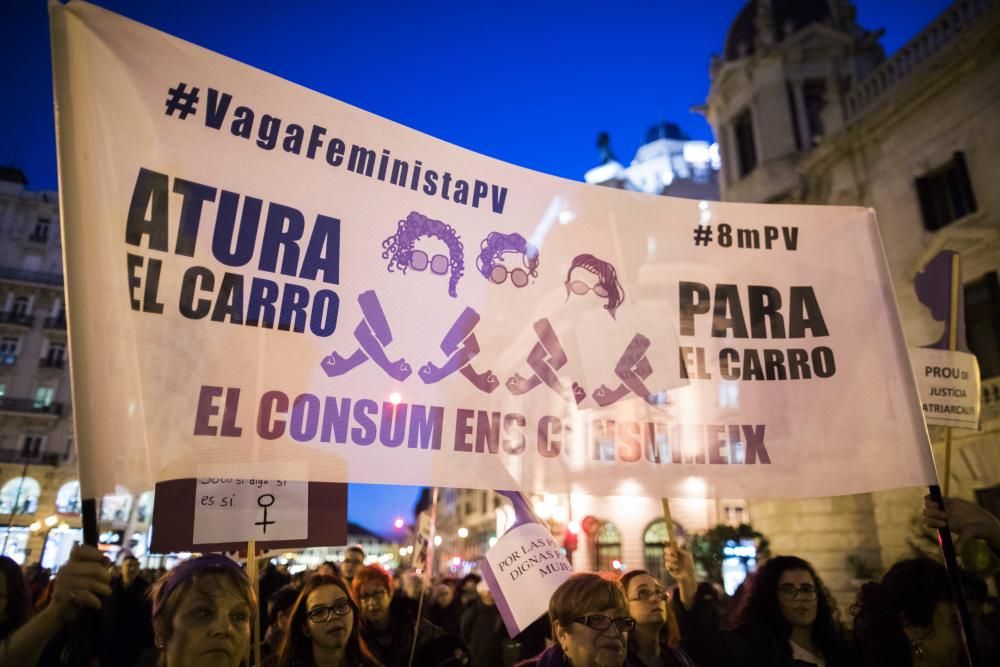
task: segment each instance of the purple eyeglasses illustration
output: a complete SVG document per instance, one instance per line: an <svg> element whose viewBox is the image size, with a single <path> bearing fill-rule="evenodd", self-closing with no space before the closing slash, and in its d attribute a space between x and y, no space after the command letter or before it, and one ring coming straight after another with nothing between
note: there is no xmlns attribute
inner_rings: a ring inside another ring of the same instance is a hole
<svg viewBox="0 0 1000 667"><path fill-rule="evenodd" d="M582 296L587 294L592 290L597 297L607 300L604 306L614 320L616 311L624 298L624 290L618 279L614 266L590 254L583 254L575 256L568 271L565 283L568 299L571 293ZM586 271L597 277L597 283L592 285L587 281L581 280L580 270ZM578 270L575 279L573 279L574 270Z"/></svg>
<svg viewBox="0 0 1000 667"><path fill-rule="evenodd" d="M438 220L434 220L414 211L398 222L397 231L382 242L382 258L390 260L387 267L391 273L397 267L404 275L409 268L422 272L429 267L432 273L440 275L450 272L448 291L450 296L457 298L457 284L464 272L463 245L455 231L451 226ZM448 256L438 254L430 257L423 251L414 249L415 242L422 237L435 237L447 246Z"/></svg>
<svg viewBox="0 0 1000 667"><path fill-rule="evenodd" d="M495 284L503 284L509 275L513 285L518 288L525 287L531 278L537 277L539 262L539 250L518 233L504 234L500 232L490 232L481 245L481 250L476 261L477 268L484 277ZM513 253L520 255L525 268L517 267L510 270L502 263L504 256Z"/></svg>

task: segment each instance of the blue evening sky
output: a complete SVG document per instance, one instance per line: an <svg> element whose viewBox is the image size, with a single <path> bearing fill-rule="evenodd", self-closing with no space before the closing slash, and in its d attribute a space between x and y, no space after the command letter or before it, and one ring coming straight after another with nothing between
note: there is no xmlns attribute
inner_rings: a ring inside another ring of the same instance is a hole
<svg viewBox="0 0 1000 667"><path fill-rule="evenodd" d="M661 119L675 122L694 139L712 139L710 127L689 108L704 102L709 87L708 68L710 55L721 51L730 24L744 0L686 2L641 0L514 0L506 3L428 0L423 2L264 0L98 0L95 4L436 137L513 164L576 180L599 161L594 142L599 131L609 131L618 159L629 161L648 127ZM30 189L57 189L47 10L45 0L0 0L0 165L18 167L27 174ZM857 0L858 20L867 29L885 28L882 44L890 55L951 3L944 0ZM395 516L410 517L415 488L358 486L349 495L351 520L388 535Z"/></svg>

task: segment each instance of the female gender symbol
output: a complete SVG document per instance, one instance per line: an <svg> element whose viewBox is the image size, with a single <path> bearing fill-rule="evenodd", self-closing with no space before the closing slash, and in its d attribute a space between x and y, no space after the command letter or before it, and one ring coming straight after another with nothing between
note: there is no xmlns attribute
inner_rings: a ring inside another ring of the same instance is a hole
<svg viewBox="0 0 1000 667"><path fill-rule="evenodd" d="M266 535L267 526L276 523L275 521L267 521L267 508L274 504L275 500L274 496L271 494L263 494L257 498L257 503L259 507L263 508L263 517L262 521L255 522L255 525L262 526L262 532ZM266 501L265 499L270 499Z"/></svg>

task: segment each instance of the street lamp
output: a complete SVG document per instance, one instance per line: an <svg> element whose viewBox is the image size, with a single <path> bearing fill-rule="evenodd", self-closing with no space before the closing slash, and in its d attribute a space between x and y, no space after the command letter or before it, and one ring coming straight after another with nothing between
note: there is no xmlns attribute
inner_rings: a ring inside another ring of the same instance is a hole
<svg viewBox="0 0 1000 667"><path fill-rule="evenodd" d="M460 527L457 532L459 538L460 538L464 539L468 537L469 533L468 529L465 527Z"/></svg>
<svg viewBox="0 0 1000 667"><path fill-rule="evenodd" d="M403 528L404 526L404 520L401 518L396 518L393 525L398 530Z"/></svg>

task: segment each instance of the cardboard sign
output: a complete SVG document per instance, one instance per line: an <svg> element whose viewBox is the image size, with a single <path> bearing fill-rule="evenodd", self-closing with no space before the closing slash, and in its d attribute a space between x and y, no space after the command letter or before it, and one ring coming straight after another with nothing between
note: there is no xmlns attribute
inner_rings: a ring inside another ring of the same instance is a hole
<svg viewBox="0 0 1000 667"><path fill-rule="evenodd" d="M512 529L499 538L496 544L486 553L483 573L510 636L514 637L547 611L551 595L573 572L572 567L556 541L546 527L537 523L524 523Z"/></svg>
<svg viewBox="0 0 1000 667"><path fill-rule="evenodd" d="M980 426L981 382L977 357L971 353L928 348L910 348L910 356L917 382L922 407L927 424L978 430Z"/></svg>

